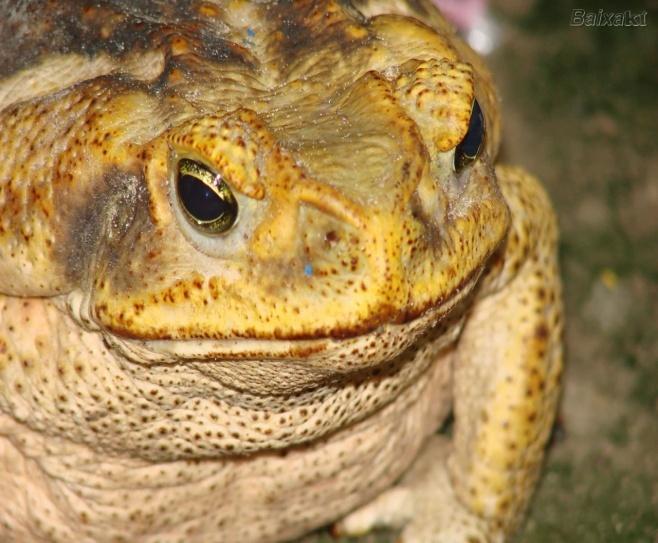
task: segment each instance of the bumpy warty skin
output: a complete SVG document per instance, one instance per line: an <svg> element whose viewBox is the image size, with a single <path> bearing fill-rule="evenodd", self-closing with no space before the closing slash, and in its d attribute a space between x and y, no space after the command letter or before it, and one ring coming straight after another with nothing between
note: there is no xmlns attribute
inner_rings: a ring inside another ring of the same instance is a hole
<svg viewBox="0 0 658 543"><path fill-rule="evenodd" d="M334 521L336 532L357 535L380 525L400 529L404 542L501 542L519 525L537 479L558 398L561 369L561 292L556 260L557 229L550 204L538 182L521 169L494 165L499 139L498 103L488 71L427 1L155 1L48 2L0 0L0 297L0 540L11 542L282 542ZM176 186L180 160L191 159L218 173L235 196L240 211L235 225L223 235L209 236L188 221ZM482 108L486 129L484 149L463 171L453 168L455 150L468 132L475 98ZM434 435L451 412L456 416L451 438Z"/></svg>

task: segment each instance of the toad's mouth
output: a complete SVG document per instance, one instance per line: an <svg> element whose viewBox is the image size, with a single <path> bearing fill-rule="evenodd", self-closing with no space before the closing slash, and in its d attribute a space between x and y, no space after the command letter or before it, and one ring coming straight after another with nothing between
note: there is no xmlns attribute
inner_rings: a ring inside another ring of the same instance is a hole
<svg viewBox="0 0 658 543"><path fill-rule="evenodd" d="M321 363L327 359L352 358L345 366L353 366L356 359L366 351L379 351L379 356L369 357L370 364L377 364L376 360L393 358L416 342L417 338L429 330L449 321L453 324L461 319L460 307L472 294L479 277L478 273L473 275L448 298L424 311L401 322L387 322L357 334L346 336L318 336L307 339L273 339L251 338L216 339L145 339L129 338L109 330L102 331L105 342L126 359L143 364L165 364L186 361L200 362L285 360L290 361L297 360L306 364Z"/></svg>

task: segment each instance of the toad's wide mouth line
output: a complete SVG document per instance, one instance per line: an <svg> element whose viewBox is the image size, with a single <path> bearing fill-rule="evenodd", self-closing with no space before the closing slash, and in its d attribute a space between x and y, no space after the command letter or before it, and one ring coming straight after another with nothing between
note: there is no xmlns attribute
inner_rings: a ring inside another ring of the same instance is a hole
<svg viewBox="0 0 658 543"><path fill-rule="evenodd" d="M103 334L106 341L129 359L144 364L192 362L211 362L249 360L292 360L307 361L314 358L327 358L334 350L349 350L350 346L377 341L385 337L396 336L402 338L398 346L399 350L403 350L429 328L438 324L445 318L452 314L452 310L473 292L473 288L479 277L479 273L475 273L448 297L434 304L430 304L425 310L406 314L407 319L385 322L357 334L346 336L322 336L306 339L284 338L247 338L213 339L198 338L182 339L143 339L126 337L108 330Z"/></svg>

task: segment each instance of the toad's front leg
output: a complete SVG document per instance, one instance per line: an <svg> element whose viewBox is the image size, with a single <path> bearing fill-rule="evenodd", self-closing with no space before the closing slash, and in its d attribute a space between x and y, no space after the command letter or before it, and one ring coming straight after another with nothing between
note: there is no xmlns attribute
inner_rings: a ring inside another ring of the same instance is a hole
<svg viewBox="0 0 658 543"><path fill-rule="evenodd" d="M475 305L456 349L454 374L455 430L452 444L434 435L404 481L344 519L337 527L339 533L359 534L377 526L402 527L402 540L407 543L500 543L518 525L536 483L555 413L562 367L561 324L561 296L556 254L557 230L550 204L539 183L520 169L499 168L497 172L500 185L512 212L512 226L502 252L484 279L482 297Z"/></svg>

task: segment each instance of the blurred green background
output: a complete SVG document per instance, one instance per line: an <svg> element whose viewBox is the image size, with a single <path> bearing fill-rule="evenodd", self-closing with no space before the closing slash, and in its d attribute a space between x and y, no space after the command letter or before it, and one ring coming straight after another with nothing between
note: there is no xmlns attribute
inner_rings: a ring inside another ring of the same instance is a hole
<svg viewBox="0 0 658 543"><path fill-rule="evenodd" d="M519 543L658 543L658 2L569 1L543 1L531 2L499 2L497 12L505 28L503 45L490 59L503 97L505 160L520 163L541 177L552 197L560 220L562 239L560 249L567 308L566 345L568 366L561 412L561 428L550 451L544 476ZM648 12L646 28L570 27L569 21L572 8L592 10Z"/></svg>
<svg viewBox="0 0 658 543"><path fill-rule="evenodd" d="M503 113L503 151L499 160L523 165L543 179L558 212L562 235L560 250L567 308L566 340L568 365L560 418L542 480L527 521L515 541L531 543L658 543L658 1L492 0L490 9L501 33L501 42L487 60L501 92ZM627 28L570 27L569 22L572 9L647 12L647 27ZM357 540L331 538L325 530L303 539L303 543L349 542L370 543L394 542L397 534L379 532Z"/></svg>

